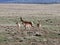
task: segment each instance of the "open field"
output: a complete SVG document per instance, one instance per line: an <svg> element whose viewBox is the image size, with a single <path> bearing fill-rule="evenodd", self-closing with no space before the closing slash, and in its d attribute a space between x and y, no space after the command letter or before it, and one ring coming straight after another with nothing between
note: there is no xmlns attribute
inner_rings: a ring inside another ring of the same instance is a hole
<svg viewBox="0 0 60 45"><path fill-rule="evenodd" d="M60 45L60 4L45 4L47 5L41 4L0 4L0 45ZM33 27L30 29L24 29L24 27L21 27L20 30L18 30L16 25L16 21L21 22L20 19L21 16L23 19L23 20L30 21L34 23L34 27ZM38 20L40 20L42 26L39 28L38 28L36 24L38 23ZM38 32L40 36L36 36L36 32Z"/></svg>
<svg viewBox="0 0 60 45"><path fill-rule="evenodd" d="M0 4L0 16L4 15L7 16L5 15L9 16L13 15L14 16L25 15L23 16L27 15L25 16L30 15L39 15L37 16L42 15L60 15L60 4L49 4L51 5L47 4L43 5L45 4Z"/></svg>

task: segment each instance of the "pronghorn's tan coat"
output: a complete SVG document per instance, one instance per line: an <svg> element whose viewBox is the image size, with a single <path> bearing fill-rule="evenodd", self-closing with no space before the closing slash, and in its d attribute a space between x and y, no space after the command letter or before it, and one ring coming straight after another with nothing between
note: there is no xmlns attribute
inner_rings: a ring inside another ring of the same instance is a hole
<svg viewBox="0 0 60 45"><path fill-rule="evenodd" d="M25 29L28 28L34 27L31 25L33 25L32 22L26 21L23 20L21 16L20 18L23 25L24 23Z"/></svg>

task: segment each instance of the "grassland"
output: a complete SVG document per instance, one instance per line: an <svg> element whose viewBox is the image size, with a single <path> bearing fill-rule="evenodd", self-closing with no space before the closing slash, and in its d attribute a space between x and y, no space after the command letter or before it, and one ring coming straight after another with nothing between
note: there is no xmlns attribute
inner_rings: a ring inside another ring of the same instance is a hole
<svg viewBox="0 0 60 45"><path fill-rule="evenodd" d="M0 45L59 45L60 43L60 4L45 4L47 5L43 4L0 4ZM16 21L17 21L21 22L19 18L22 17L23 17L23 20L34 22L34 28L29 29L31 30L25 30L24 28L20 28L22 29L18 32L18 30L16 26ZM38 20L40 20L42 27L38 28L36 25L38 22ZM42 36L34 36L35 32L41 33L39 34Z"/></svg>

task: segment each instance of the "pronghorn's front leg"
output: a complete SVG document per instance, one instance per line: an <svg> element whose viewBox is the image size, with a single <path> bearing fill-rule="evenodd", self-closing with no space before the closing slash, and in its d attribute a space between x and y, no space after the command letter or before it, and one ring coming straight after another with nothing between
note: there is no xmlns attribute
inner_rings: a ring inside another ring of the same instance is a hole
<svg viewBox="0 0 60 45"><path fill-rule="evenodd" d="M26 24L24 24L25 30L26 28Z"/></svg>

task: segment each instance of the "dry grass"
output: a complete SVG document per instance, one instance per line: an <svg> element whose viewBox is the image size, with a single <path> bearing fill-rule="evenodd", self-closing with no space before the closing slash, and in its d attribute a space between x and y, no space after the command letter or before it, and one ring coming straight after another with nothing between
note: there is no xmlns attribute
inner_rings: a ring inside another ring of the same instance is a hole
<svg viewBox="0 0 60 45"><path fill-rule="evenodd" d="M25 16L29 16L27 15L32 16L47 15L56 15L54 16L58 15L59 17L60 13L59 14L60 10L60 4L49 4L51 5L47 4L46 5L44 4L0 4L0 16L23 16L21 15Z"/></svg>
<svg viewBox="0 0 60 45"><path fill-rule="evenodd" d="M60 4L50 4L52 5L46 4L47 5L41 4L43 5L39 4L40 5L36 4L28 4L30 5L26 4L15 4L17 5L13 4L0 4L0 45L59 45L60 43L60 18L59 13L60 15L59 11L60 13L60 7L59 9L60 5ZM15 21L19 21L20 22L19 18L20 18L21 15L23 18L23 20L25 20L29 21L34 22L34 27L29 30L30 29L24 29L24 27L22 27L19 31L17 28L15 23L17 22ZM36 24L39 22L36 20L41 20L41 23L42 27L40 28L36 27ZM35 36L36 32L40 33L40 36L36 36L36 34Z"/></svg>

